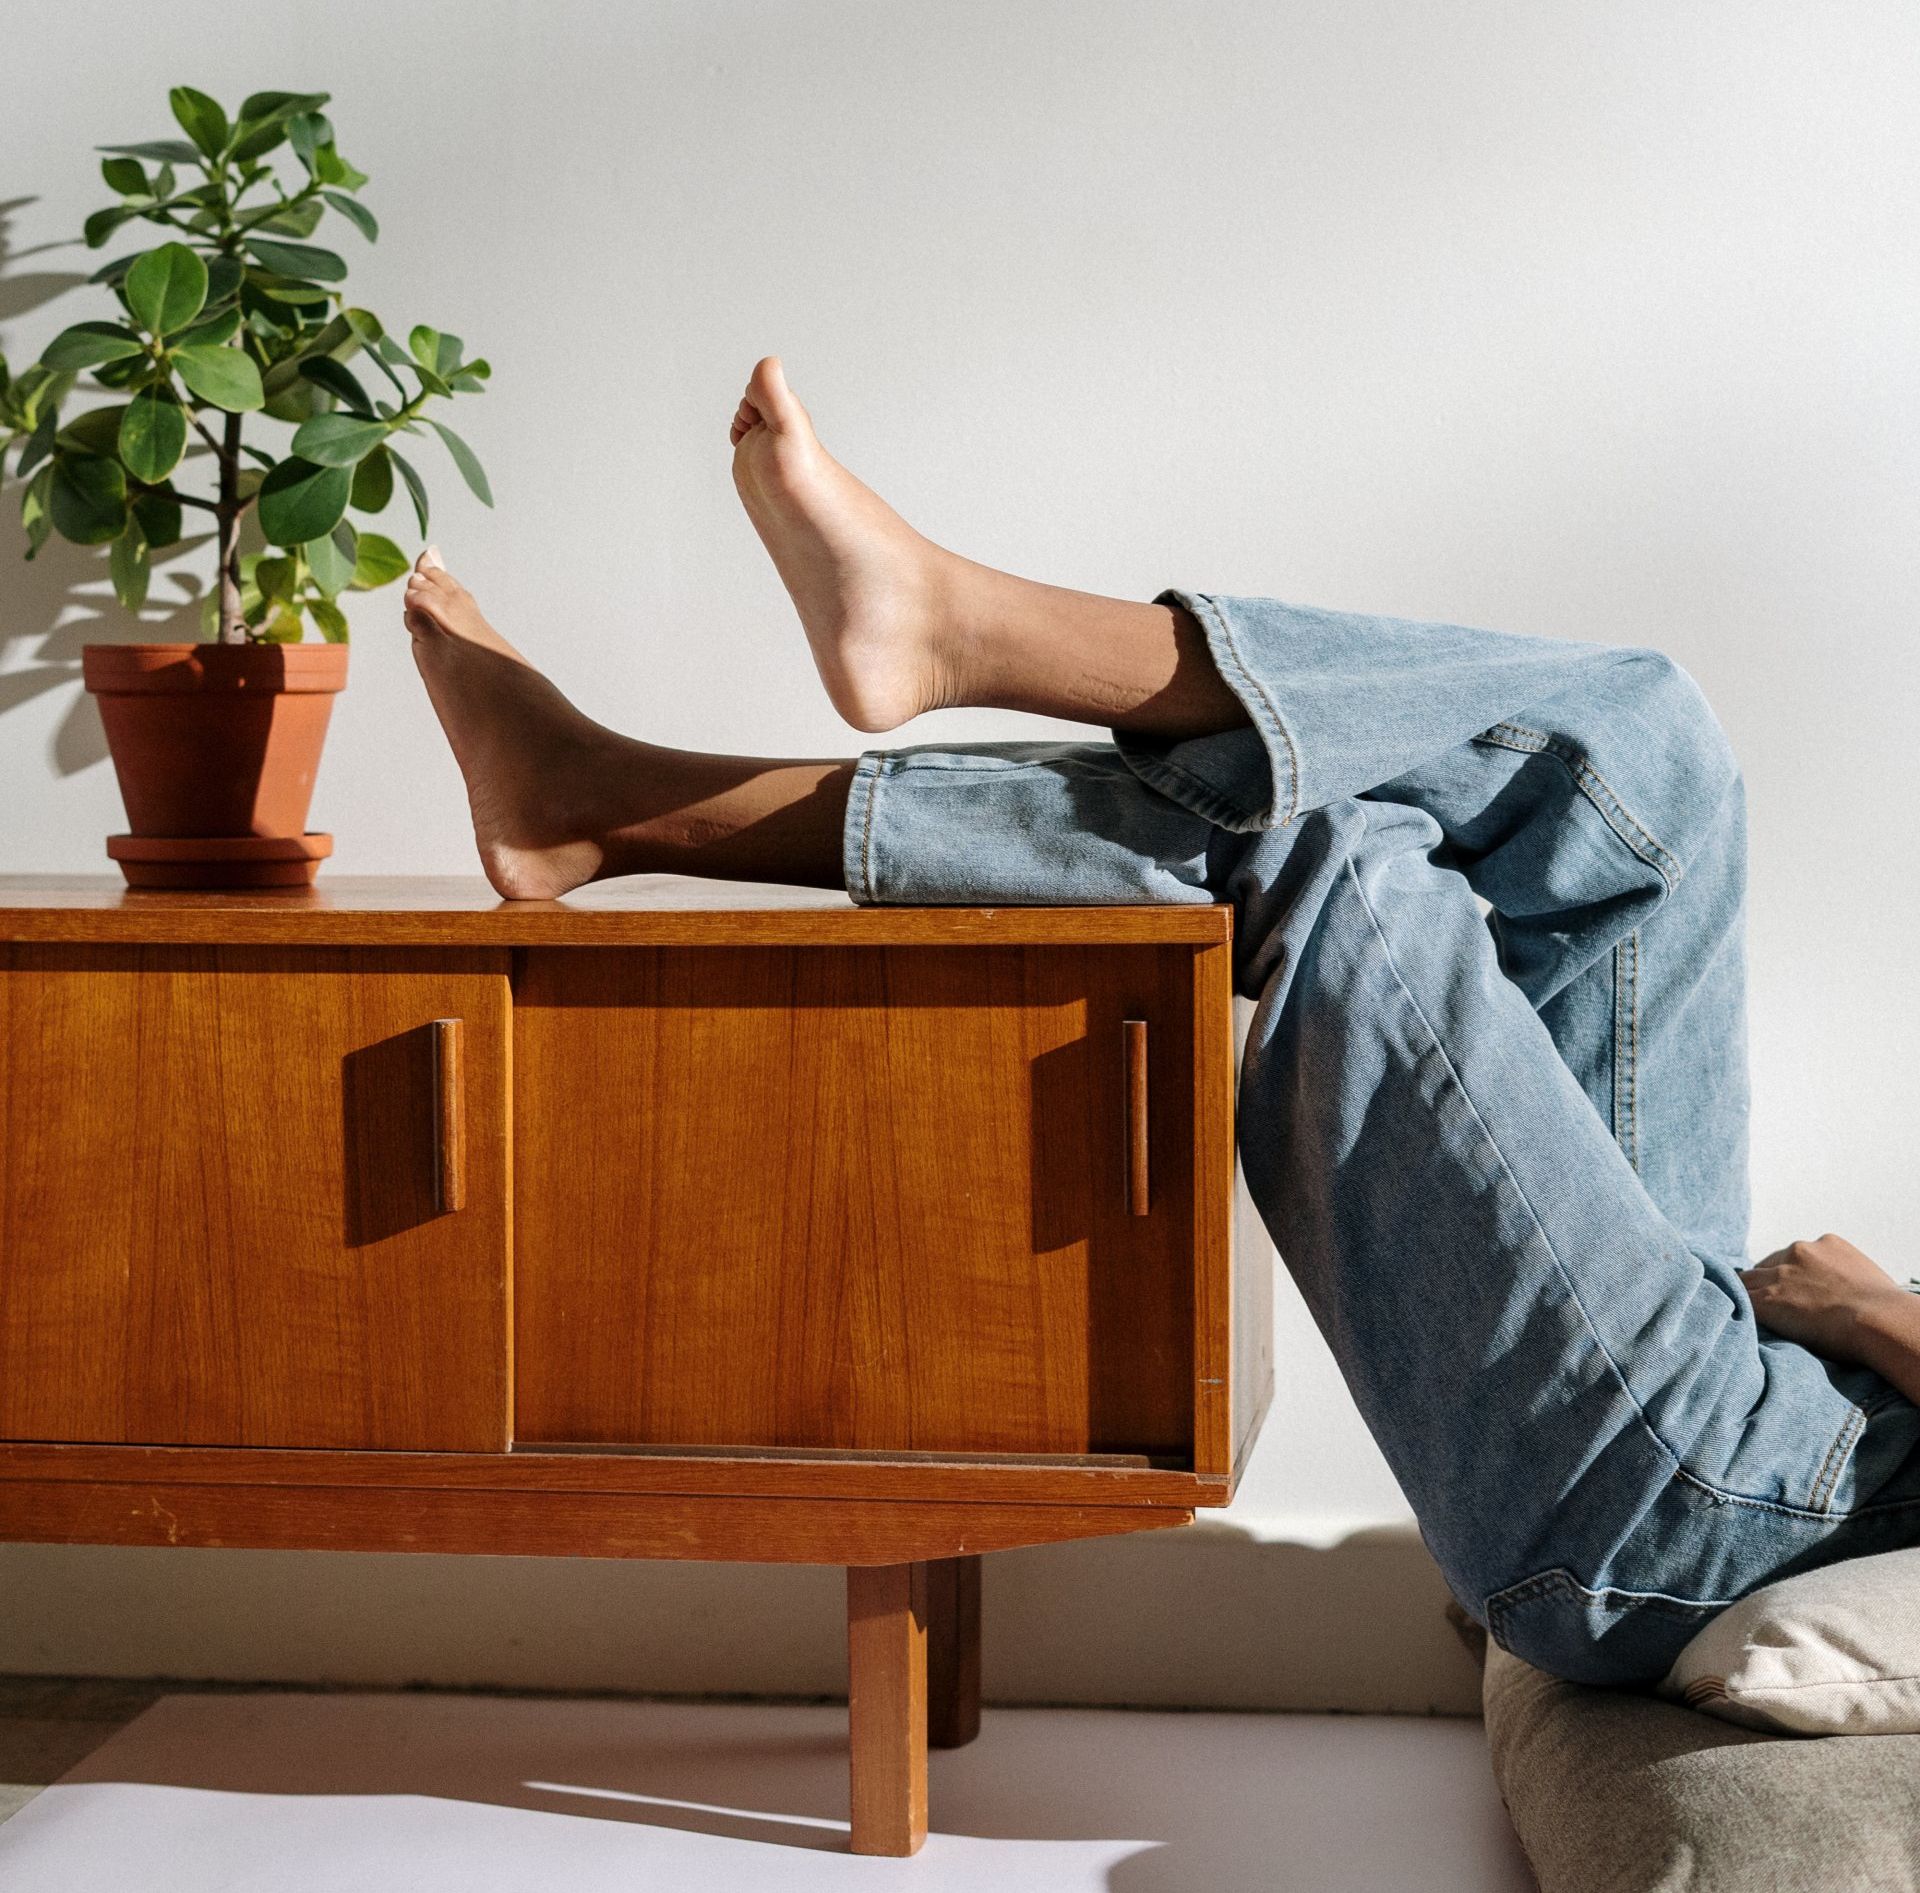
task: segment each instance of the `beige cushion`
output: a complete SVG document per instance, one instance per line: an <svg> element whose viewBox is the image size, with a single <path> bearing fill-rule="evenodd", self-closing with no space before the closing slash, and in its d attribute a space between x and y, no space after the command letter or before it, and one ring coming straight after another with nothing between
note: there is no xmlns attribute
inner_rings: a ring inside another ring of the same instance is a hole
<svg viewBox="0 0 1920 1893"><path fill-rule="evenodd" d="M1659 1687L1659 1694L1746 1727L1807 1734L1909 1734L1920 1732L1920 1549L1905 1549L1835 1564L1769 1585L1715 1616L1686 1646Z"/></svg>
<svg viewBox="0 0 1920 1893"><path fill-rule="evenodd" d="M1495 1647L1488 1649L1483 1696L1494 1774L1544 1893L1912 1893L1920 1883L1920 1736L1791 1738L1743 1729L1642 1692L1600 1689L1562 1682Z"/></svg>

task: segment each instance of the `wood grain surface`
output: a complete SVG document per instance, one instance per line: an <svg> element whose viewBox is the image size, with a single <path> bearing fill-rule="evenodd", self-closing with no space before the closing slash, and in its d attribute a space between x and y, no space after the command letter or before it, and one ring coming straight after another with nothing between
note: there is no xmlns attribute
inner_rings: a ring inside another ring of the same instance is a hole
<svg viewBox="0 0 1920 1893"><path fill-rule="evenodd" d="M1231 908L1210 904L1103 907L855 907L843 892L662 876L638 876L591 886L555 902L502 902L481 878L353 877L328 873L311 889L209 891L133 891L108 876L0 876L0 940L23 941L499 947L529 945L822 945L1218 942L1230 938Z"/></svg>
<svg viewBox="0 0 1920 1893"><path fill-rule="evenodd" d="M917 1561L897 1565L848 1569L848 1615L851 1849L856 1855L911 1856L924 1842L927 1829L928 1682L927 1673L927 1564Z"/></svg>
<svg viewBox="0 0 1920 1893"><path fill-rule="evenodd" d="M0 1484L0 1541L542 1556L577 1556L856 1565L968 1556L1011 1548L1184 1526L1193 1513L1176 1508L1044 1504L1007 1506L854 1500L427 1489L22 1481Z"/></svg>
<svg viewBox="0 0 1920 1893"><path fill-rule="evenodd" d="M0 1438L356 1448L500 1449L508 1443L508 956L504 953L0 945ZM474 1201L456 1217L436 1210L432 1019L464 1020L467 1167Z"/></svg>
<svg viewBox="0 0 1920 1893"><path fill-rule="evenodd" d="M1009 1457L787 1452L752 1455L701 1449L554 1451L521 1448L508 1453L341 1452L0 1442L0 1479L64 1482L222 1484L562 1492L686 1496L732 1493L748 1496L907 1500L985 1504L1087 1504L1108 1507L1219 1506L1231 1496L1225 1479L1148 1466L1065 1456Z"/></svg>
<svg viewBox="0 0 1920 1893"><path fill-rule="evenodd" d="M1227 1268L1227 1182L1196 1212L1193 1108L1231 1106L1218 1085L1193 1079L1195 951L1178 947L528 950L515 998L516 1434L518 1440L1050 1453L1133 1452L1189 1461L1193 1450L1197 1231L1213 1268ZM1152 1020L1153 1213L1128 1214L1124 1018ZM1210 1318L1228 1305L1224 1280L1203 1298Z"/></svg>

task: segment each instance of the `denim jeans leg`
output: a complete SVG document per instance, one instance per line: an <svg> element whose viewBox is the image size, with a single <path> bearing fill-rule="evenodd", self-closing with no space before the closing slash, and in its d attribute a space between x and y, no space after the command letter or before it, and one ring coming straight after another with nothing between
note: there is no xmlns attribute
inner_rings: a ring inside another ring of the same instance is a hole
<svg viewBox="0 0 1920 1893"><path fill-rule="evenodd" d="M1222 672L1247 704L1251 727L1194 743L929 748L862 760L848 817L848 887L866 900L1233 900L1240 988L1258 1002L1242 1080L1241 1142L1256 1200L1457 1595L1537 1662L1594 1681L1652 1676L1706 1614L1829 1541L1861 1411L1834 1369L1756 1327L1735 1270L1744 1236L1744 1062L1739 1036L1737 775L1684 677L1651 655L1296 610L1266 601L1197 600Z"/></svg>

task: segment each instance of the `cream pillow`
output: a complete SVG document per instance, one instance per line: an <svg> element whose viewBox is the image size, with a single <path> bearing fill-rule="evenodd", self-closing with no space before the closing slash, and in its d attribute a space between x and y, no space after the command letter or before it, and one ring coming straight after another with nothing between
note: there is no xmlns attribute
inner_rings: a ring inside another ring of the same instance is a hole
<svg viewBox="0 0 1920 1893"><path fill-rule="evenodd" d="M1805 1734L1891 1734L1920 1732L1920 1549L1905 1549L1836 1563L1763 1587L1717 1615L1685 1646L1658 1690L1658 1694L1746 1727Z"/></svg>

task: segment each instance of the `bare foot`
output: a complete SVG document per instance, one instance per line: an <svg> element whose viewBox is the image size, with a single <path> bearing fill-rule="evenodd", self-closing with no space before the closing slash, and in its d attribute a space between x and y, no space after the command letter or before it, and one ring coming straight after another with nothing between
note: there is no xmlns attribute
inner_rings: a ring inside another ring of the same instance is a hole
<svg viewBox="0 0 1920 1893"><path fill-rule="evenodd" d="M758 362L731 425L734 480L746 510L792 596L829 697L845 720L863 731L885 731L930 708L961 699L951 651L942 648L943 588L960 562L923 537L824 450L802 405L788 387L778 357Z"/></svg>
<svg viewBox="0 0 1920 1893"><path fill-rule="evenodd" d="M731 425L735 485L797 608L821 678L839 714L861 731L886 731L927 710L964 704L1026 711L1176 738L1223 730L1246 722L1246 712L1214 667L1201 626L1181 607L1119 600L1042 585L968 561L924 538L823 449L777 358L759 361Z"/></svg>
<svg viewBox="0 0 1920 1893"><path fill-rule="evenodd" d="M471 594L444 569L436 548L426 549L406 587L404 615L418 668L466 781L477 846L489 882L509 899L556 899L592 878L601 868L605 851L595 835L595 782L606 740L619 740L584 716L485 620Z"/></svg>

